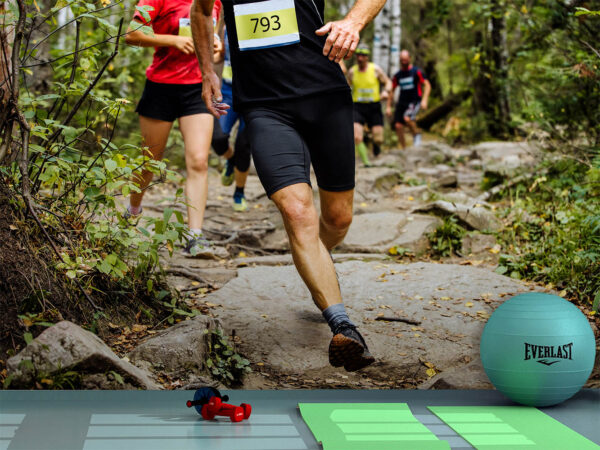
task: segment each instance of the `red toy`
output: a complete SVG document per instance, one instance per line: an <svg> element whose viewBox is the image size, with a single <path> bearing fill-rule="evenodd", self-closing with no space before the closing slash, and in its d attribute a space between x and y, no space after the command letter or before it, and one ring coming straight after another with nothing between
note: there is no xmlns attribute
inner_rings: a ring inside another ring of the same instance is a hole
<svg viewBox="0 0 600 450"><path fill-rule="evenodd" d="M239 422L250 417L251 413L251 405L243 403L239 406L227 404L222 402L230 400L228 396L222 396L217 389L209 387L198 389L195 393L193 401L187 401L186 405L191 408L193 405L205 420L212 420L217 416L224 416L229 417L232 422Z"/></svg>

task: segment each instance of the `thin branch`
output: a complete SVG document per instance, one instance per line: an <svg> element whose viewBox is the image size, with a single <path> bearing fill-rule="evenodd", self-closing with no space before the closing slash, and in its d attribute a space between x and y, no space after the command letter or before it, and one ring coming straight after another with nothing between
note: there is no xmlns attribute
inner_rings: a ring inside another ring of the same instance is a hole
<svg viewBox="0 0 600 450"><path fill-rule="evenodd" d="M383 317L379 316L374 319L377 321L386 321L397 322L401 322L414 325L419 325L423 322L419 321L397 317Z"/></svg>

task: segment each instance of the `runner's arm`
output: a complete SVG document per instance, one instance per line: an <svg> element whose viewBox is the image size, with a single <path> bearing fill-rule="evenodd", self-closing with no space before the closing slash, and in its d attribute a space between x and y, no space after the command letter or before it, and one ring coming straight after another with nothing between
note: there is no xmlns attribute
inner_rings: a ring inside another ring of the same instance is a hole
<svg viewBox="0 0 600 450"><path fill-rule="evenodd" d="M329 22L315 32L318 36L323 36L329 33L323 50L323 54L333 61L339 63L343 58L347 59L351 57L357 47L360 40L360 33L369 22L377 15L384 5L386 0L356 0L355 4L345 18L337 21Z"/></svg>
<svg viewBox="0 0 600 450"><path fill-rule="evenodd" d="M387 100L386 113L386 115L391 116L392 112L394 97L394 92L396 87L395 77L391 82L391 88L390 93Z"/></svg>
<svg viewBox="0 0 600 450"><path fill-rule="evenodd" d="M392 95L392 81L378 65L375 65L375 69L378 79L383 87L383 89L386 94L387 98Z"/></svg>
<svg viewBox="0 0 600 450"><path fill-rule="evenodd" d="M195 51L200 65L202 76L202 96L210 113L217 117L226 114L225 108L218 106L222 100L222 95L220 89L220 82L218 77L213 68L213 52L214 46L213 42L214 36L212 13L214 0L194 0L191 9L190 17L192 33Z"/></svg>
<svg viewBox="0 0 600 450"><path fill-rule="evenodd" d="M428 105L428 101L431 90L431 85L428 79L424 79L424 93L421 102L421 107L423 110L427 109Z"/></svg>
<svg viewBox="0 0 600 450"><path fill-rule="evenodd" d="M134 19L134 23L139 24L139 27L133 28L130 26L127 31L125 38L125 42L129 45L143 47L174 47L186 54L191 54L193 51L193 45L190 37L167 34L146 34L138 28L144 27L144 24Z"/></svg>
<svg viewBox="0 0 600 450"><path fill-rule="evenodd" d="M352 86L353 80L353 75L354 73L353 68L350 68L347 73L346 76L347 76L347 80L350 86Z"/></svg>

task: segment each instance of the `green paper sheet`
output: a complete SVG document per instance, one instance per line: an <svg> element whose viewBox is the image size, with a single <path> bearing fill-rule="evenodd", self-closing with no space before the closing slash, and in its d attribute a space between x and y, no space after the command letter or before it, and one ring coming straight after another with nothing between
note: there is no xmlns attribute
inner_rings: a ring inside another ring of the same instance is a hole
<svg viewBox="0 0 600 450"><path fill-rule="evenodd" d="M427 408L437 416L478 450L530 450L534 449L555 450L575 449L580 450L598 450L600 447L553 418L533 407L509 406L469 406L461 407L439 406Z"/></svg>
<svg viewBox="0 0 600 450"><path fill-rule="evenodd" d="M303 418L318 442L322 444L323 450L450 450L449 443L440 440L427 428L414 417L406 403L298 403Z"/></svg>

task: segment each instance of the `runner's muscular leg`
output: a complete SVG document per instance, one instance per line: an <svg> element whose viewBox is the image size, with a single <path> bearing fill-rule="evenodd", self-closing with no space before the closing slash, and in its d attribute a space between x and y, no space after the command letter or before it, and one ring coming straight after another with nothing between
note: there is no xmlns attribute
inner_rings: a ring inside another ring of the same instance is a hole
<svg viewBox="0 0 600 450"><path fill-rule="evenodd" d="M376 125L372 127L373 140L376 145L382 145L384 140L384 130L383 126L379 125Z"/></svg>
<svg viewBox="0 0 600 450"><path fill-rule="evenodd" d="M329 252L342 241L347 233L352 221L353 209L353 198L354 190L338 192L327 191L320 189L320 198L321 214L319 223L320 227L319 232L320 238Z"/></svg>
<svg viewBox="0 0 600 450"><path fill-rule="evenodd" d="M281 213L289 239L292 256L297 269L312 295L313 300L321 311L334 304L341 303L341 295L335 272L334 266L327 249L319 237L319 218L313 202L313 193L311 187L305 183L297 183L283 188L275 192L271 197Z"/></svg>
<svg viewBox="0 0 600 450"><path fill-rule="evenodd" d="M163 156L164 151L173 122L164 121L139 115L140 127L143 142L143 146L147 148L145 155L154 160L161 160ZM143 168L142 172L134 175L134 181L136 181L141 191L140 193L132 193L130 199L131 206L135 207L139 207L142 201L145 189L148 187L153 177L153 173Z"/></svg>
<svg viewBox="0 0 600 450"><path fill-rule="evenodd" d="M396 122L394 125L397 134L398 140L402 148L404 149L406 148L406 144L404 132L404 126L400 122Z"/></svg>
<svg viewBox="0 0 600 450"><path fill-rule="evenodd" d="M355 122L354 125L354 137L355 145L359 145L363 140L364 138L363 125L360 123Z"/></svg>
<svg viewBox="0 0 600 450"><path fill-rule="evenodd" d="M186 183L186 194L188 206L188 227L197 229L201 228L203 223L208 191L208 157L212 135L213 125L213 117L209 114L193 114L195 115L186 116L179 118L179 123L184 141L187 176Z"/></svg>

